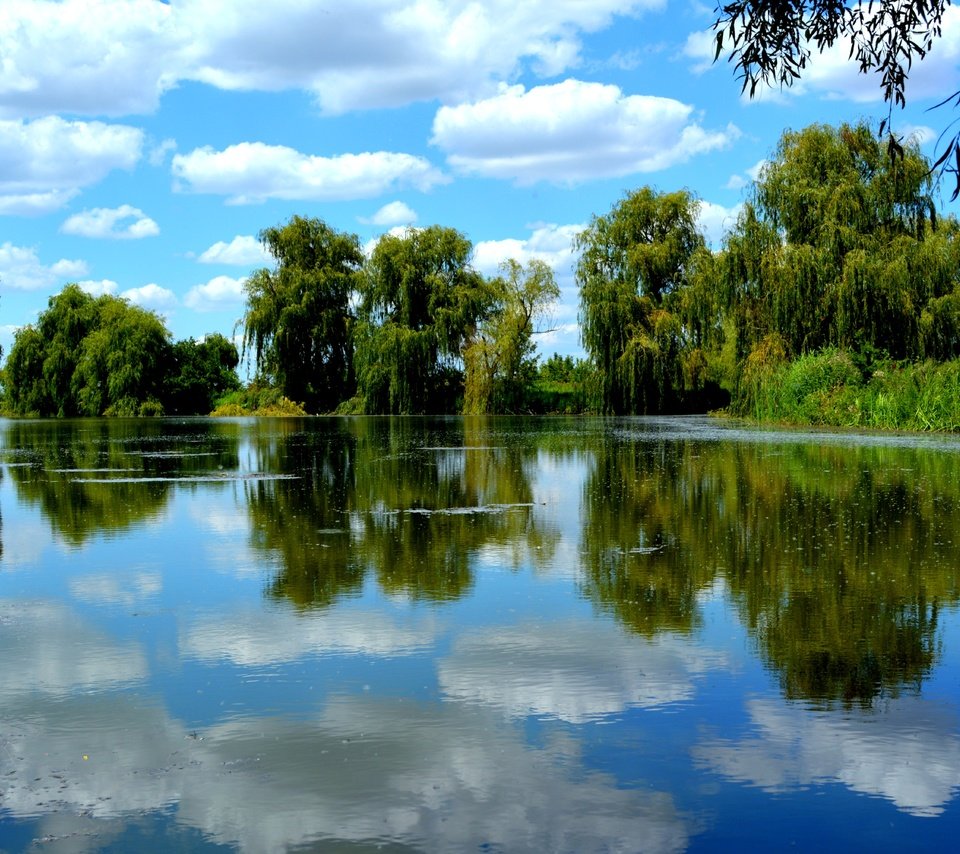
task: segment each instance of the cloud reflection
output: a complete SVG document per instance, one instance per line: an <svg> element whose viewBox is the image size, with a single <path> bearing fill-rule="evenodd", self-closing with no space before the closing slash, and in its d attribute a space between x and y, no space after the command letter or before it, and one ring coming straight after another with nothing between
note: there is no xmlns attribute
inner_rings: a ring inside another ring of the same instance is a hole
<svg viewBox="0 0 960 854"><path fill-rule="evenodd" d="M784 705L768 700L755 700L747 704L749 713L759 735L741 740L711 739L694 748L693 755L702 766L734 780L775 792L839 781L855 792L883 797L913 816L938 816L960 787L960 742L956 712L917 697L895 698L873 712L851 712L844 716L810 711L794 705Z"/></svg>
<svg viewBox="0 0 960 854"><path fill-rule="evenodd" d="M315 719L254 718L228 721L193 734L159 708L144 707L124 697L83 697L38 709L27 718L11 721L0 756L0 793L6 810L18 818L70 811L102 820L112 830L118 817L134 822L147 811L173 808L179 825L196 828L212 841L255 852L275 851L318 842L378 840L444 851L475 849L481 845L512 851L636 850L672 852L686 848L689 832L670 795L646 789L621 789L611 777L585 769L575 741L561 734L536 749L525 743L518 731L485 710L458 704L417 704L398 698L335 697Z"/></svg>
<svg viewBox="0 0 960 854"><path fill-rule="evenodd" d="M581 723L633 707L651 708L692 699L696 678L711 669L726 666L725 654L665 634L648 641L628 634L607 622L572 622L543 625L533 624L500 628L459 636L451 655L438 663L440 685L449 697L491 706L511 717L534 715L552 717L573 723Z"/></svg>
<svg viewBox="0 0 960 854"><path fill-rule="evenodd" d="M251 610L224 618L198 622L189 628L180 642L183 655L204 661L228 660L240 666L262 666L294 661L308 655L323 654L364 654L380 656L410 655L432 645L438 632L438 622L433 615L415 618L373 610L356 611L345 608L334 611L295 612L285 608Z"/></svg>
<svg viewBox="0 0 960 854"><path fill-rule="evenodd" d="M132 643L119 644L91 628L66 606L52 602L7 600L0 602L0 680L0 701L23 695L40 694L60 695L80 690L100 690L119 687L144 679L147 673L146 657L139 645Z"/></svg>

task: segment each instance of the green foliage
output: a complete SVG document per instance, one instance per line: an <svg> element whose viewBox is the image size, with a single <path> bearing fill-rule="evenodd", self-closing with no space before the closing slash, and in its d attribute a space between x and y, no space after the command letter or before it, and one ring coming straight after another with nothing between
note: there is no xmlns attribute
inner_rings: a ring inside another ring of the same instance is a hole
<svg viewBox="0 0 960 854"><path fill-rule="evenodd" d="M294 216L285 226L264 229L259 238L278 263L273 271L263 268L253 273L246 283L247 309L244 319L243 349L252 348L257 369L286 396L302 403L310 411L331 411L354 392L353 353L351 299L360 286L363 256L358 237L336 231L320 220Z"/></svg>
<svg viewBox="0 0 960 854"><path fill-rule="evenodd" d="M284 396L280 389L256 381L247 386L230 391L220 397L210 414L217 417L258 416L283 417L301 417L308 414L303 407Z"/></svg>
<svg viewBox="0 0 960 854"><path fill-rule="evenodd" d="M536 359L532 337L537 331L537 321L561 295L551 269L545 262L536 259L529 261L526 267L512 259L500 264L501 276L489 283L492 292L493 306L479 325L464 354L466 369L464 403L464 414L502 413L523 411L527 405L526 396L536 373Z"/></svg>
<svg viewBox="0 0 960 854"><path fill-rule="evenodd" d="M682 368L679 361L684 345L682 323L674 314L674 306L683 306L679 296L686 284L694 257L704 248L704 240L696 225L697 202L687 191L662 194L647 187L625 196L607 216L595 217L575 241L580 255L575 274L580 290L580 314L583 344L599 370L604 412L635 413L663 411L677 406L683 390Z"/></svg>
<svg viewBox="0 0 960 854"><path fill-rule="evenodd" d="M236 346L218 332L206 336L200 343L190 339L179 341L173 347L171 377L165 389L165 410L171 414L208 414L215 406L218 398L241 387L236 373L239 357Z"/></svg>
<svg viewBox="0 0 960 854"><path fill-rule="evenodd" d="M19 329L5 369L7 410L16 415L123 415L157 414L163 411L161 400L171 361L170 335L159 317L120 298L107 295L95 299L75 285L67 285L60 294L51 297L47 310L40 315L37 325Z"/></svg>
<svg viewBox="0 0 960 854"><path fill-rule="evenodd" d="M882 145L865 125L833 127L817 125L783 135L773 159L766 166L717 263L727 310L732 314L738 360L743 360L767 335L778 333L790 353L801 354L832 346L855 350L873 346L899 358L919 358L928 346L942 351L954 346L949 307L933 305L925 334L919 321L923 307L954 292L959 261L955 223L938 224L931 195L929 165L914 146L906 146L902 156L892 161Z"/></svg>
<svg viewBox="0 0 960 854"><path fill-rule="evenodd" d="M357 330L357 381L365 412L371 413L415 414L457 411L462 393L463 350L492 303L490 286L470 265L472 243L454 229L435 226L423 229L410 229L403 235L383 235L374 250L363 279L361 309L363 318Z"/></svg>

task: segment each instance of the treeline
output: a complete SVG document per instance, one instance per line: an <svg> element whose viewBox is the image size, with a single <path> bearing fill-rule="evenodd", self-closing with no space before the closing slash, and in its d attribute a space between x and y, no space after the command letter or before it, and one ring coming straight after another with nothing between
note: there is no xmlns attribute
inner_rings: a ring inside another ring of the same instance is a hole
<svg viewBox="0 0 960 854"><path fill-rule="evenodd" d="M256 271L247 281L242 343L257 374L249 388L237 389L220 373L208 385L222 412L427 414L586 411L619 414L701 411L726 405L735 413L776 420L919 429L960 428L960 289L957 221L938 214L929 164L913 143L881 142L865 124L788 131L763 169L718 251L711 251L698 224L699 201L688 191L665 193L646 187L625 195L606 215L595 216L574 241L584 361L556 356L539 365L534 344L560 291L546 263L506 260L493 278L472 267L472 243L456 229L437 225L383 236L367 258L356 235L337 231L319 219L299 217L260 234L276 265ZM111 297L89 302L82 312L69 307L84 297L74 285L54 300L38 325L19 331L4 373L7 411L65 414L183 410L172 391L183 385L175 359L154 358L167 344L160 320ZM226 349L208 365L233 370ZM125 352L165 368L165 375L127 357Z"/></svg>

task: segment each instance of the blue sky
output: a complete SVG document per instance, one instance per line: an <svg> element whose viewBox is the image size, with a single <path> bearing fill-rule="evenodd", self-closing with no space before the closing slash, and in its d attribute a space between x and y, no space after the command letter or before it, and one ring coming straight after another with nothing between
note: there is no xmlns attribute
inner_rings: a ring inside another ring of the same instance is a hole
<svg viewBox="0 0 960 854"><path fill-rule="evenodd" d="M492 274L501 260L540 257L552 264L562 290L549 333L537 341L542 353L580 354L571 240L593 215L606 213L625 192L648 184L666 192L687 187L701 200L701 223L717 247L750 182L785 128L885 117L877 81L858 75L843 46L817 60L798 87L745 100L729 64L713 64L712 3L614 0L420 0L353 0L349 4L297 0L4 0L0 6L0 345L8 352L16 328L31 323L66 282L76 281L93 293L112 292L162 314L176 339L217 331L231 336L244 311L242 282L252 269L271 264L258 247L256 233L300 213L357 235L367 245L389 229L437 224L458 228L473 241L477 268ZM921 140L930 155L950 110L928 107L960 88L960 9L950 7L937 48L911 75L908 110L894 113L894 127Z"/></svg>

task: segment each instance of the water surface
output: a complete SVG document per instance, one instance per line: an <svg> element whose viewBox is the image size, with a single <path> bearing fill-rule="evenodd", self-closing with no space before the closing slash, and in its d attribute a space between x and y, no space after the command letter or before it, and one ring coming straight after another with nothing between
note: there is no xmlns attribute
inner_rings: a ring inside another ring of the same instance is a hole
<svg viewBox="0 0 960 854"><path fill-rule="evenodd" d="M705 419L356 419L0 421L0 849L57 851L223 850L664 851L830 847L856 849L946 847L960 834L960 439L764 431Z"/></svg>

